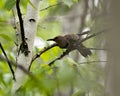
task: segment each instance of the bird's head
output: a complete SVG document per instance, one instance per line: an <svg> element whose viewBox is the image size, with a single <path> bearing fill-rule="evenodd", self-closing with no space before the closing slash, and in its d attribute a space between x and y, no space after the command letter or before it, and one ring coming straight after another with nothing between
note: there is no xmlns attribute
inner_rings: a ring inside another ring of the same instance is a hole
<svg viewBox="0 0 120 96"><path fill-rule="evenodd" d="M67 39L63 36L58 36L52 39L48 39L47 41L55 41L57 43L60 48L66 48L68 44L68 43Z"/></svg>

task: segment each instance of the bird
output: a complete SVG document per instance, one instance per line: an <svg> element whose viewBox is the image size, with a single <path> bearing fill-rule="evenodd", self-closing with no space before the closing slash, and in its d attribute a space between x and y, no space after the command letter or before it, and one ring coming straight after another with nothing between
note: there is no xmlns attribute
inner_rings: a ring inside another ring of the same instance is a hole
<svg viewBox="0 0 120 96"><path fill-rule="evenodd" d="M57 46L61 48L62 49L73 50L77 49L81 54L82 56L87 57L91 55L92 53L90 49L86 47L81 43L80 44L76 43L80 40L80 35L82 34L66 34L68 35L60 36L62 35L58 36L57 36L52 39L48 39L47 41L53 41L57 43Z"/></svg>

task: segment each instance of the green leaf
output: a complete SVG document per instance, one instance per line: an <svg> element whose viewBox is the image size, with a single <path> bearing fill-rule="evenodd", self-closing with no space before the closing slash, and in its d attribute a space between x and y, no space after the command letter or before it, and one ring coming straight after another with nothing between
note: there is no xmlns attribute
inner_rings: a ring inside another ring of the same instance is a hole
<svg viewBox="0 0 120 96"><path fill-rule="evenodd" d="M57 3L57 1L55 0L49 0L50 5L53 5Z"/></svg>
<svg viewBox="0 0 120 96"><path fill-rule="evenodd" d="M4 34L0 34L0 38L1 37L5 39L10 41L11 39L8 35Z"/></svg>
<svg viewBox="0 0 120 96"><path fill-rule="evenodd" d="M4 6L7 10L11 10L14 6L16 2L15 0L8 0L5 2L5 6Z"/></svg>
<svg viewBox="0 0 120 96"><path fill-rule="evenodd" d="M67 6L71 7L73 4L73 0L65 0L63 1Z"/></svg>
<svg viewBox="0 0 120 96"><path fill-rule="evenodd" d="M41 58L45 63L49 61L50 60L51 61L58 56L60 56L58 55L62 53L62 49L61 51L59 47L55 47L51 49L52 50L46 51L43 55L42 53Z"/></svg>

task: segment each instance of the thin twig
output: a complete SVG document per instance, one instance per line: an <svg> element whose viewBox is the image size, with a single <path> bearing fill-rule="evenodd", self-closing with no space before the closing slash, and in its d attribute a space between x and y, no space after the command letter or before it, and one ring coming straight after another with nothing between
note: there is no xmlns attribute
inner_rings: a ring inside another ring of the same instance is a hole
<svg viewBox="0 0 120 96"><path fill-rule="evenodd" d="M34 56L33 57L31 62L32 62L39 57L41 57L39 56L48 50L58 45L56 44L58 43L55 43L47 47L43 48L43 50L42 50Z"/></svg>
<svg viewBox="0 0 120 96"><path fill-rule="evenodd" d="M15 67L19 68L21 70L26 74L32 78L35 78L35 76L30 72L26 69L20 64L15 65L17 64L16 63L10 60L9 59L10 64L14 66ZM0 60L5 61L7 61L6 57L5 59L1 54L0 56Z"/></svg>
<svg viewBox="0 0 120 96"><path fill-rule="evenodd" d="M100 34L108 31L108 29L105 29L99 32L93 33L92 35L88 36L85 38L81 40L78 40L80 41L76 43L78 44L82 43L87 40Z"/></svg>
<svg viewBox="0 0 120 96"><path fill-rule="evenodd" d="M89 48L87 49L94 50L102 50L106 51L107 49L95 48Z"/></svg>
<svg viewBox="0 0 120 96"><path fill-rule="evenodd" d="M48 65L51 66L56 61L62 58L66 55L68 55L68 54L70 51L68 52L65 51L65 53L62 54L61 56L53 60L53 61L52 61ZM98 49L98 48L87 48L91 50L106 50L106 49ZM71 50L72 51L72 50ZM95 61L94 62L95 62ZM96 61L97 62L97 61ZM84 63L84 62L83 63Z"/></svg>
<svg viewBox="0 0 120 96"><path fill-rule="evenodd" d="M59 2L59 3L52 5L49 6L45 8L39 10L42 11L43 11L55 6L62 4L64 2Z"/></svg>
<svg viewBox="0 0 120 96"><path fill-rule="evenodd" d="M42 50L33 56L31 63L29 67L29 71L31 67L34 60L36 60L39 56L40 58L40 55L52 48L58 45L56 44L58 43L55 43L47 47L43 48L43 50Z"/></svg>
<svg viewBox="0 0 120 96"><path fill-rule="evenodd" d="M65 55L67 55L70 51L69 52L66 52L67 50L60 56L59 57L50 62L48 65L51 66L54 62L64 57ZM98 49L98 48L87 48L91 50L106 50L106 49ZM73 51L71 50L71 51ZM84 62L83 63L84 63Z"/></svg>
<svg viewBox="0 0 120 96"><path fill-rule="evenodd" d="M77 64L84 64L95 63L106 62L108 61L89 61L87 62L81 62Z"/></svg>
<svg viewBox="0 0 120 96"><path fill-rule="evenodd" d="M15 77L14 71L9 60L5 51L1 43L0 42L0 47L5 57L9 67L13 76L13 79L16 80Z"/></svg>
<svg viewBox="0 0 120 96"><path fill-rule="evenodd" d="M67 51L63 52L64 53L57 58L52 61L48 64L49 66L53 65L54 62L60 59L69 54L70 50L65 50Z"/></svg>

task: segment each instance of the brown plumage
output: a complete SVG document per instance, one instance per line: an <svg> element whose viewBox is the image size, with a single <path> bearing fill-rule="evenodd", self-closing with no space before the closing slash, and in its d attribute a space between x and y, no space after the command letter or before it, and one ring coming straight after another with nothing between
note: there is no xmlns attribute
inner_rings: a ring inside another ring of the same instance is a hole
<svg viewBox="0 0 120 96"><path fill-rule="evenodd" d="M79 35L75 34L69 34L71 35L59 36L58 36L52 39L48 39L48 41L55 41L58 45L60 48L65 48L69 50L72 49L72 50L76 49L80 52L82 56L86 57L92 54L90 50L91 49L86 48L82 43L78 45L76 45L76 42L80 39Z"/></svg>

